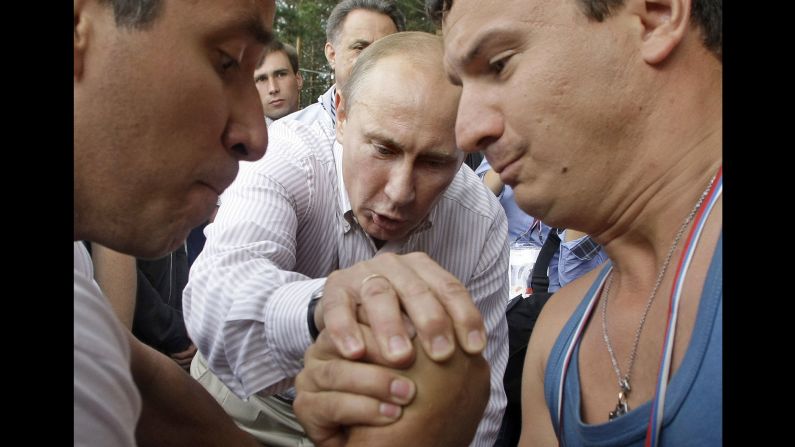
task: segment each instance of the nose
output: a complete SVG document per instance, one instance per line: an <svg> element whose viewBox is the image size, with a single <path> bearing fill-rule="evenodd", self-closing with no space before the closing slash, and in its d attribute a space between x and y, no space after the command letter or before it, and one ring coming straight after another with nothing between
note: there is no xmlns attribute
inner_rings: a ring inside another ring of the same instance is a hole
<svg viewBox="0 0 795 447"><path fill-rule="evenodd" d="M466 152L474 152L486 149L500 138L504 131L504 123L501 110L495 104L491 103L482 95L475 95L474 89L464 87L461 94L455 128L457 146Z"/></svg>
<svg viewBox="0 0 795 447"><path fill-rule="evenodd" d="M246 89L238 89L230 100L229 119L222 140L224 146L237 160L255 161L264 156L268 140L263 108L254 83L252 82Z"/></svg>
<svg viewBox="0 0 795 447"><path fill-rule="evenodd" d="M389 200L395 208L399 208L412 202L415 198L415 190L413 169L410 163L401 163L390 171L384 191Z"/></svg>
<svg viewBox="0 0 795 447"><path fill-rule="evenodd" d="M276 82L275 76L271 76L268 80L268 90L269 94L275 94L279 92L279 88Z"/></svg>

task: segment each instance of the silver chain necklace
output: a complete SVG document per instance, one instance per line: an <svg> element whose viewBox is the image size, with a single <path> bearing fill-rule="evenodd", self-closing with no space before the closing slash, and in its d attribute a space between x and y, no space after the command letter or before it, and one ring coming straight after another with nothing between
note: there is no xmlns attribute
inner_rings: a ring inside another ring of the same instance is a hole
<svg viewBox="0 0 795 447"><path fill-rule="evenodd" d="M695 216L711 188L717 175L714 175L693 208L680 227L668 252L665 260L648 299L638 326L635 332L633 347L628 360L628 366L626 375L622 376L617 360L608 335L607 326L607 308L610 287L613 279L612 269L603 293L604 297L602 304L602 326L603 338L610 356L613 368L617 376L619 389L618 402L615 409L608 414L610 421L627 413L630 409L627 400L631 390L630 381L632 371L635 361L641 333L649 311L654 300L658 289L664 277L673 254L684 232Z"/></svg>

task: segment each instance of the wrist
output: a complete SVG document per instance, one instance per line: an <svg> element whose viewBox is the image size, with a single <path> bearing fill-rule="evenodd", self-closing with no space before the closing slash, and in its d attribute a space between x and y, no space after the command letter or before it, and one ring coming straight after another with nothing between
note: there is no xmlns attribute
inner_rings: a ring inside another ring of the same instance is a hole
<svg viewBox="0 0 795 447"><path fill-rule="evenodd" d="M317 291L313 293L310 299L307 310L307 324L310 336L314 342L319 335L319 331L315 321L315 315L316 307L323 295L323 287Z"/></svg>

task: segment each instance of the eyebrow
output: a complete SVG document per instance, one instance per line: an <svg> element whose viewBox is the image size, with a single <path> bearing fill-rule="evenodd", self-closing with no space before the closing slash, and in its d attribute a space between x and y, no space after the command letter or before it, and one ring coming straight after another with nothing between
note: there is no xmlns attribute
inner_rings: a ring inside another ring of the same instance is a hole
<svg viewBox="0 0 795 447"><path fill-rule="evenodd" d="M349 45L348 48L351 48L359 44L363 44L365 46L369 46L372 42L369 41L364 39L357 39Z"/></svg>
<svg viewBox="0 0 795 447"><path fill-rule="evenodd" d="M375 141L388 147L393 150L397 150L401 152L405 152L405 147L400 143L390 137L380 134L374 131L364 133L365 138L370 141ZM433 151L419 154L416 157L421 160L433 161L443 163L451 162L457 160L457 155Z"/></svg>
<svg viewBox="0 0 795 447"><path fill-rule="evenodd" d="M243 22L239 24L240 28L245 30L249 34L259 43L266 45L270 44L273 39L273 33L267 30L263 25L260 19L250 16L240 21Z"/></svg>
<svg viewBox="0 0 795 447"><path fill-rule="evenodd" d="M473 44L463 57L453 59L453 61L461 66L466 66L472 63L480 54L486 46L490 45L501 44L515 38L516 30L493 27L491 28L480 32Z"/></svg>
<svg viewBox="0 0 795 447"><path fill-rule="evenodd" d="M364 135L367 140L371 141L375 141L381 144L383 144L392 149L396 149L402 152L406 152L404 146L395 140L385 135L380 134L375 131L367 131Z"/></svg>
<svg viewBox="0 0 795 447"><path fill-rule="evenodd" d="M242 33L252 38L257 42L263 45L268 45L273 41L274 37L273 33L265 28L261 20L257 17L251 15L248 11L244 14L240 14L231 19L220 27L218 34L221 36L238 34Z"/></svg>

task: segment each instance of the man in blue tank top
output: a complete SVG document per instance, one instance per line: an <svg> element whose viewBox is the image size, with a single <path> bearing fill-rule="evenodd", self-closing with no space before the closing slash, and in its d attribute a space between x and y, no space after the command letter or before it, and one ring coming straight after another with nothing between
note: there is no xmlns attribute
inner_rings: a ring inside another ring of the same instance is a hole
<svg viewBox="0 0 795 447"><path fill-rule="evenodd" d="M544 308L533 330L524 365L521 445L622 445L722 445L722 0L426 0L428 12L440 22L445 45L444 62L449 81L463 87L456 123L456 144L467 152L482 151L502 182L512 187L521 209L549 225L584 232L602 246L610 261L560 289ZM365 367L345 366L350 377L364 377Z"/></svg>
<svg viewBox="0 0 795 447"><path fill-rule="evenodd" d="M722 197L722 4L720 0L674 0L655 2L632 0L536 0L520 1L428 0L428 11L441 22L445 45L445 65L450 81L463 87L456 126L457 144L467 152L482 151L503 182L512 187L519 207L550 225L585 232L601 245L611 261L562 288L545 307L533 331L524 366L521 445L720 445L722 441Z"/></svg>

